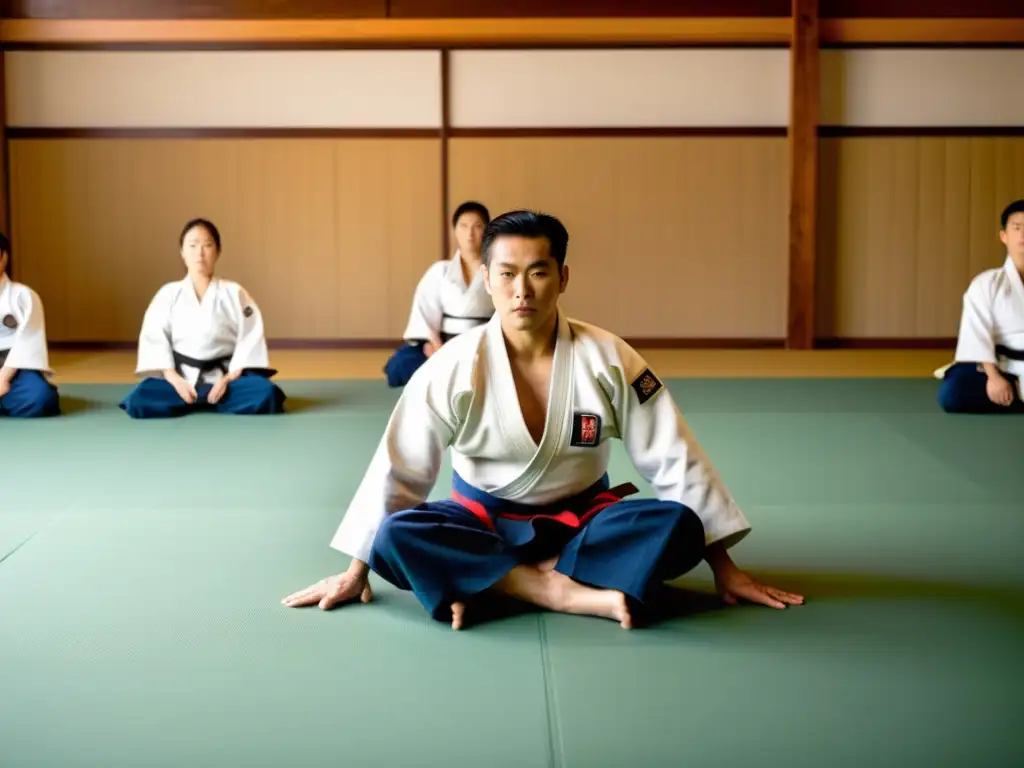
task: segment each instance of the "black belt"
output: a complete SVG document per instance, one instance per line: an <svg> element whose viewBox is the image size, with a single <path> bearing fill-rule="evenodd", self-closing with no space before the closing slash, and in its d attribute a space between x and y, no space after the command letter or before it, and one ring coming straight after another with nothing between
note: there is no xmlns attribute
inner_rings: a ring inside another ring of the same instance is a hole
<svg viewBox="0 0 1024 768"><path fill-rule="evenodd" d="M471 322L476 326L483 324L489 321L490 317L474 317L458 316L442 313L442 327L446 319ZM443 343L446 343L457 336L457 334L441 331L440 336Z"/></svg>
<svg viewBox="0 0 1024 768"><path fill-rule="evenodd" d="M172 351L176 371L180 375L185 376L181 368L186 365L190 367L198 369L200 377L204 374L216 370L220 370L226 376L229 372L229 366L232 356L225 356L209 360L200 360L189 357L175 351Z"/></svg>
<svg viewBox="0 0 1024 768"><path fill-rule="evenodd" d="M0 366L3 366L10 352L9 348L4 350L0 350Z"/></svg>
<svg viewBox="0 0 1024 768"><path fill-rule="evenodd" d="M1003 345L996 345L995 349L997 356L1005 357L1005 358L1017 361L1024 361L1024 350L1019 350L1010 348Z"/></svg>
<svg viewBox="0 0 1024 768"><path fill-rule="evenodd" d="M486 317L458 316L442 313L442 319L448 318L449 319L474 321L478 324L489 322L488 321L492 318Z"/></svg>

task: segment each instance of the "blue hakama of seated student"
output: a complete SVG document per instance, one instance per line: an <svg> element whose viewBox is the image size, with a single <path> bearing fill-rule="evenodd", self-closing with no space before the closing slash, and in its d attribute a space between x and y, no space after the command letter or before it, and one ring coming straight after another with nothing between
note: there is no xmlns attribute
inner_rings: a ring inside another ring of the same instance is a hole
<svg viewBox="0 0 1024 768"><path fill-rule="evenodd" d="M602 589L618 590L639 603L645 603L652 588L689 572L703 560L706 534L699 516L678 502L653 499L624 500L636 487L609 489L607 476L585 491L560 503L543 506L524 505L501 499L471 486L455 474L451 500L429 502L387 517L376 534L369 562L370 568L399 589L411 591L435 620L450 620L450 604L487 591L515 566L558 558L554 568L577 582Z"/></svg>
<svg viewBox="0 0 1024 768"><path fill-rule="evenodd" d="M1000 238L1009 251L1002 267L985 271L974 278L965 293L954 363L935 371L936 377L942 379L938 400L941 408L948 413L1024 413L1024 395L1020 381L1024 373L1024 207L1024 199L1008 206L1002 213Z"/></svg>
<svg viewBox="0 0 1024 768"><path fill-rule="evenodd" d="M413 375L437 349L461 333L489 320L495 310L481 273L482 257L480 252L483 232L489 218L488 210L478 203L468 202L459 206L453 217L453 227L458 248L451 259L437 262L426 271L416 289L407 325L403 335L405 343L394 352L384 367L388 385L394 389L405 386Z"/></svg>
<svg viewBox="0 0 1024 768"><path fill-rule="evenodd" d="M60 414L58 389L51 383L43 305L38 295L27 286L11 281L4 273L9 247L4 236L0 235L0 416L19 418L53 417Z"/></svg>
<svg viewBox="0 0 1024 768"><path fill-rule="evenodd" d="M264 375L246 371L237 379L228 384L223 396L214 404L208 400L214 385L207 383L195 388L195 396L187 403L170 382L160 378L148 378L139 383L120 405L131 418L171 418L183 416L199 411L238 415L255 415L281 413L284 409L285 395Z"/></svg>
<svg viewBox="0 0 1024 768"><path fill-rule="evenodd" d="M971 363L956 363L944 370L938 398L940 407L947 413L978 414L1012 413L1024 415L1024 398L1019 377L1003 372L998 377L1005 381L1005 385L989 376L982 365ZM1008 405L995 388L999 387L1009 392ZM1024 361L1024 353L1020 353L1020 359Z"/></svg>
<svg viewBox="0 0 1024 768"><path fill-rule="evenodd" d="M270 368L261 312L249 294L237 283L213 277L213 268L220 251L220 237L211 223L200 220L187 223L182 235L182 254L189 272L183 280L167 284L159 290L147 310L140 333L137 374L148 376L119 405L130 417L139 419L180 417L201 409L228 414L271 414L283 412L286 396L270 379L277 372Z"/></svg>
<svg viewBox="0 0 1024 768"><path fill-rule="evenodd" d="M405 386L414 374L428 359L425 348L429 342L410 340L397 349L389 358L385 364L384 371L389 387L398 388Z"/></svg>
<svg viewBox="0 0 1024 768"><path fill-rule="evenodd" d="M40 372L22 370L15 372L6 392L0 398L0 416L19 418L31 418L50 417L60 415L60 408L58 390ZM4 391L4 384L0 382L0 392Z"/></svg>

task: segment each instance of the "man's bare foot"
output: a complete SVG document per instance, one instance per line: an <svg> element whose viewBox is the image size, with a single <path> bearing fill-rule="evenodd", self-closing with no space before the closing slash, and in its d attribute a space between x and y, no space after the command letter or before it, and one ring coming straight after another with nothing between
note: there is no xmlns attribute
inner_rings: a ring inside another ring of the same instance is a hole
<svg viewBox="0 0 1024 768"><path fill-rule="evenodd" d="M557 572L553 572L558 576L562 576L569 584L565 586L564 605L561 611L572 614L591 615L615 620L619 622L621 627L625 629L631 629L633 624L626 597L623 593L615 590L597 589L584 586Z"/></svg>
<svg viewBox="0 0 1024 768"><path fill-rule="evenodd" d="M591 615L616 620L624 628L632 628L633 624L626 597L623 593L615 590L592 588L579 583L550 567L542 570L545 563L540 566L517 566L495 585L495 589L516 598L553 611L581 615Z"/></svg>
<svg viewBox="0 0 1024 768"><path fill-rule="evenodd" d="M462 629L465 611L465 604L461 602L456 602L451 605L452 615L452 629L456 631Z"/></svg>

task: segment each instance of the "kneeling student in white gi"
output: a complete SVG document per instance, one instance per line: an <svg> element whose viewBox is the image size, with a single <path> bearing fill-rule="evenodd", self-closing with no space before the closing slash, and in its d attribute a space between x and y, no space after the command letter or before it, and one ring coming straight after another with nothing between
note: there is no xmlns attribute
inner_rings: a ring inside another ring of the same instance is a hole
<svg viewBox="0 0 1024 768"><path fill-rule="evenodd" d="M667 390L637 352L611 332L565 317L557 303L567 284L567 232L556 218L529 212L513 212L498 217L488 226L482 243L487 283L496 311L491 321L448 342L415 374L403 392L368 469L331 544L352 559L348 570L283 599L286 606L318 605L324 609L355 599L370 600L369 570L414 595L433 618L462 628L467 601L491 591L556 611L609 617L627 629L659 583L682 575L707 559L725 602L745 599L778 608L803 602L803 597L757 583L733 563L727 550L747 535L751 526L704 455ZM613 438L621 439L638 472L653 486L658 499L624 500L636 487L610 487L607 468ZM450 500L427 502L445 453L451 447L454 476Z"/></svg>
<svg viewBox="0 0 1024 768"><path fill-rule="evenodd" d="M1024 378L1024 240L1024 200L1017 200L1006 207L1001 215L1000 239L1008 251L1003 266L982 272L972 280L964 295L955 362L936 371L936 377L943 379L939 394L939 406L948 413L1009 413L1024 414L1024 391L1021 383Z"/></svg>
<svg viewBox="0 0 1024 768"><path fill-rule="evenodd" d="M28 286L12 281L6 274L10 251L10 243L5 235L0 234L0 416L20 418L52 417L60 414L58 389L48 379L52 373L49 367L48 350L43 306L40 297Z"/></svg>
<svg viewBox="0 0 1024 768"><path fill-rule="evenodd" d="M239 284L213 276L221 250L221 237L213 223L199 218L187 222L180 236L181 255L188 270L185 279L164 285L156 294L145 313L139 340L137 373L146 376L119 406L132 418L176 418L200 409L233 414L269 414L282 412L286 395L269 379L277 372L270 368L261 312L249 294Z"/></svg>
<svg viewBox="0 0 1024 768"><path fill-rule="evenodd" d="M457 249L451 259L438 261L429 267L417 286L403 338L405 343L390 357L384 368L389 386L395 388L404 386L419 367L438 349L461 332L486 322L493 314L493 304L486 290L481 272L482 259L481 248L483 233L489 219L489 212L481 203L465 202L455 211L452 220Z"/></svg>

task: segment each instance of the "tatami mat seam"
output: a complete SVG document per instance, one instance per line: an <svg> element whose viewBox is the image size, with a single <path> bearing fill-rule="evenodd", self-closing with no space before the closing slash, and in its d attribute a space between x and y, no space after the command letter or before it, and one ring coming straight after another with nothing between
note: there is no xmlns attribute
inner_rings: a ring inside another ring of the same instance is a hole
<svg viewBox="0 0 1024 768"><path fill-rule="evenodd" d="M541 655L542 677L543 675L549 752L549 765L553 768L561 768L565 765L564 749L553 670L551 666L551 656L547 633L547 625L543 613L537 616Z"/></svg>

